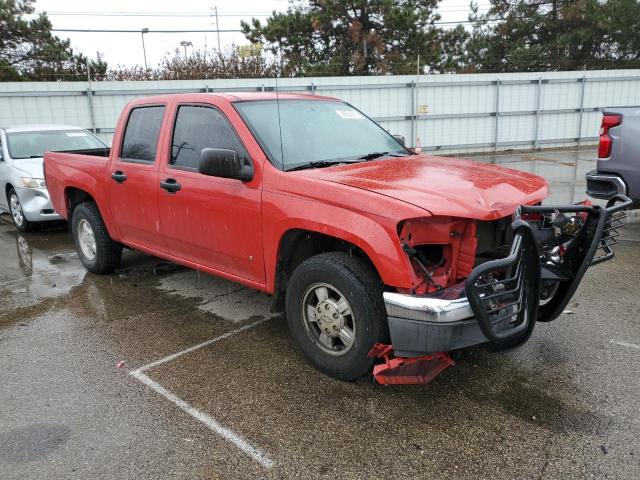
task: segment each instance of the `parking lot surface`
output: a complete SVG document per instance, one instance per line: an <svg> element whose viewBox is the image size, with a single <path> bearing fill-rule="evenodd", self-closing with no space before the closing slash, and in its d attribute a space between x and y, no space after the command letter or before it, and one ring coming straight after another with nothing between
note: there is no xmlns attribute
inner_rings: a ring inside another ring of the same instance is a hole
<svg viewBox="0 0 640 480"><path fill-rule="evenodd" d="M126 251L121 269L109 276L88 274L78 260L65 227L19 235L5 214L0 217L0 478L602 478L640 478L640 240L639 225L628 225L614 260L591 269L565 313L552 324L538 324L529 343L514 352L495 354L480 348L463 351L456 364L427 385L383 387L368 381L345 383L325 377L306 362L290 340L285 318L269 314L270 298L235 284L170 265L136 252ZM585 150L474 158L543 174L551 183L553 202L570 202L584 197L583 173L592 166L593 151Z"/></svg>

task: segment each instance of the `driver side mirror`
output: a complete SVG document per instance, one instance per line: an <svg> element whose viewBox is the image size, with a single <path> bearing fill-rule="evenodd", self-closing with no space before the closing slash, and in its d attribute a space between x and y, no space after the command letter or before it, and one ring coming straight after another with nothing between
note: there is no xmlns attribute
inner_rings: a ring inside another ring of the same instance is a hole
<svg viewBox="0 0 640 480"><path fill-rule="evenodd" d="M253 180L254 173L252 164L246 164L239 156L236 150L212 148L205 148L201 151L198 170L203 175L225 178L237 179L245 182Z"/></svg>

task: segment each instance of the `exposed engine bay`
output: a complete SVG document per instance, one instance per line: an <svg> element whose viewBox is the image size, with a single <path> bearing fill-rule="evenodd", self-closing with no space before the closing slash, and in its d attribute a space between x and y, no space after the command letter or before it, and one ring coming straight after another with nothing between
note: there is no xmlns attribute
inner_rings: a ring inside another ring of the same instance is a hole
<svg viewBox="0 0 640 480"><path fill-rule="evenodd" d="M571 271L564 267L564 257L571 244L581 233L589 215L587 211L570 212L552 209L545 211L521 214L517 212L511 216L489 221L478 221L437 217L407 221L400 227L400 239L416 275L415 285L410 293L435 293L464 280L474 268L486 262L507 257L511 251L513 240L513 220L519 217L531 226L539 250L540 262L543 267L541 287L541 302L546 301L554 292L559 281L572 279ZM605 238L599 248L610 247L616 243L617 229L623 225L624 210L613 214L604 233ZM577 210L592 208L589 201L574 205Z"/></svg>

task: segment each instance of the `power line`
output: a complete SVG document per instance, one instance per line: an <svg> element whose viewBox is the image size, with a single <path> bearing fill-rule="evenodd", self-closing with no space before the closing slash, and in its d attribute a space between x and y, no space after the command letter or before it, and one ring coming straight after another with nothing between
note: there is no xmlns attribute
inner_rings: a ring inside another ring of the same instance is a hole
<svg viewBox="0 0 640 480"><path fill-rule="evenodd" d="M179 30L149 29L147 33L243 33L243 31L239 29L183 29ZM58 32L101 33L140 33L142 29L85 29L63 28L52 28L51 31ZM477 21L467 20L462 20L460 21L439 21L433 22L433 25L448 25L471 24L480 23L484 24L497 22L499 20L481 20Z"/></svg>
<svg viewBox="0 0 640 480"><path fill-rule="evenodd" d="M212 13L202 12L165 12L161 13L155 12L46 12L48 16L53 17L211 17ZM270 17L274 12L268 13L247 12L245 13L218 13L218 17ZM468 12L472 11L468 8L436 8L435 11L442 13Z"/></svg>
<svg viewBox="0 0 640 480"><path fill-rule="evenodd" d="M93 33L141 33L141 29L78 29L56 28L52 28L51 31L58 32L70 32ZM200 29L192 30L194 29L186 30L149 30L143 33L218 33L242 33L242 30L238 29Z"/></svg>
<svg viewBox="0 0 640 480"><path fill-rule="evenodd" d="M73 12L51 11L45 13L49 16L81 16L104 17L204 17L210 17L214 14L205 12L114 12ZM270 17L274 12L242 12L228 13L217 13L221 17ZM446 8L437 7L434 11L441 13L470 12L469 8Z"/></svg>
<svg viewBox="0 0 640 480"><path fill-rule="evenodd" d="M45 12L49 16L84 16L107 17L162 17L210 17L214 14L204 12L200 13L195 12L191 13L179 12L167 12L163 13L151 12ZM219 13L218 15L222 17L267 17L271 16L271 13Z"/></svg>

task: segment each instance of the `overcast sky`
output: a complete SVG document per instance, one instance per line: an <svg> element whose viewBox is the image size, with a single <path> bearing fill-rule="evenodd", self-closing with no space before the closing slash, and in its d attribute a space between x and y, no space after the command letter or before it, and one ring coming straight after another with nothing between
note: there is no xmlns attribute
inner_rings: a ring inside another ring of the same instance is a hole
<svg viewBox="0 0 640 480"><path fill-rule="evenodd" d="M239 29L241 19L249 21L254 16L264 21L273 10L280 11L286 10L289 0L217 0L209 2L200 0L182 0L178 2L163 2L156 0L85 0L81 2L69 0L35 0L36 11L46 11L55 28L86 29L121 29L138 31L142 28L172 30L200 30L217 28L212 7L217 6L220 29ZM144 63L141 33L99 33L55 32L58 37L70 39L73 48L93 58L100 51L110 66L123 65L130 66ZM213 33L157 33L149 32L144 37L148 66L155 66L167 53L179 48L183 52L180 41L191 41L196 49L217 49L217 35ZM466 21L469 13L469 2L465 0L442 0L440 10L443 21ZM233 43L244 44L249 43L241 33L220 33L220 41L223 49ZM480 0L481 12L488 7L488 0Z"/></svg>

